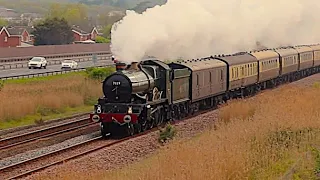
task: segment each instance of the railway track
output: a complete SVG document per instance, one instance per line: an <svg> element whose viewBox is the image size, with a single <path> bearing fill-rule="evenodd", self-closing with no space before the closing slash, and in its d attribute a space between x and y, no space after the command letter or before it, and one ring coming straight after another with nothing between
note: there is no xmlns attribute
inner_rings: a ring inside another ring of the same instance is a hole
<svg viewBox="0 0 320 180"><path fill-rule="evenodd" d="M71 121L60 124L55 125L41 129L9 137L2 139L0 139L0 151L2 151L12 147L25 144L34 141L45 138L64 133L72 131L95 124L94 122L90 121L90 119L88 118L82 118L80 119Z"/></svg>
<svg viewBox="0 0 320 180"><path fill-rule="evenodd" d="M14 179L21 178L35 172L37 172L44 169L64 162L87 154L89 153L105 147L113 145L112 144L112 142L107 143L105 144L88 150L86 149L77 154L73 153L70 153L73 155L65 157L64 158L63 153L72 152L73 152L77 149L81 149L84 146L88 146L91 144L96 143L103 138L99 136L86 141L69 146L64 148L43 154L39 156L22 161L13 164L0 168L0 173L2 177L2 179ZM36 163L41 161L47 161L44 163L40 163ZM60 155L60 159L56 160L58 155ZM22 170L25 169L25 171Z"/></svg>
<svg viewBox="0 0 320 180"><path fill-rule="evenodd" d="M158 126L154 128L146 131L142 133L138 134L118 140L104 140L101 136L90 139L67 147L57 150L43 154L39 156L22 161L0 168L0 173L3 179L15 179L22 178L29 175L40 171L53 166L64 163L64 162L78 158L94 152L104 148L110 147L112 146L131 139L139 137L158 130ZM172 121L171 124L178 124L183 122L198 115L206 113L217 108L213 108L211 109L205 110L194 114L194 115L187 117L177 121ZM45 161L45 163L39 163L39 161ZM72 155L65 155L69 152ZM28 169L22 172L21 173L22 169ZM38 161L39 165L33 165L37 163Z"/></svg>
<svg viewBox="0 0 320 180"><path fill-rule="evenodd" d="M44 154L36 157L32 158L16 163L0 168L0 173L3 179L15 179L22 178L33 173L38 172L47 168L53 166L63 163L67 161L81 157L104 148L110 147L112 146L136 137L142 136L156 130L157 129L153 129L144 132L144 133L136 135L131 137L127 137L119 140L105 140L100 136L91 139L77 144ZM72 155L65 155L69 153ZM40 163L44 161L46 163ZM22 169L28 169L24 171Z"/></svg>

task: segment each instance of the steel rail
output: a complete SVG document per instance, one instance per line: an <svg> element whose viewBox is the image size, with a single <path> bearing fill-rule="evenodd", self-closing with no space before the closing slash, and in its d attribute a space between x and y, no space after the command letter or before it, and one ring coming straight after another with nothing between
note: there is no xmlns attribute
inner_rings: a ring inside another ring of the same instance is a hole
<svg viewBox="0 0 320 180"><path fill-rule="evenodd" d="M92 123L84 124L79 126L73 127L63 130L55 132L41 136L38 136L34 138L29 139L22 141L20 141L16 143L11 144L6 146L0 147L0 151L13 147L24 144L35 141L41 139L57 135L62 134L68 132L69 132L82 128L86 127L90 127L92 125L96 125L96 123L94 122L90 122Z"/></svg>
<svg viewBox="0 0 320 180"><path fill-rule="evenodd" d="M86 126L92 122L89 118L82 118L80 119L55 125L41 129L13 136L2 139L0 139L0 150L1 150L18 145L33 141L59 133L69 131L71 131L77 128L81 127Z"/></svg>
<svg viewBox="0 0 320 180"><path fill-rule="evenodd" d="M24 160L4 167L0 168L0 172L7 171L9 171L17 167L31 162L34 161L46 158L47 157L53 156L66 151L83 146L101 139L103 138L100 136L98 137L81 142L67 147L50 152L43 154L39 156ZM17 177L30 172L34 172L38 170L36 169L43 169L43 167L41 168L42 167L23 173L20 174L13 177L8 178L10 179L14 179L17 178ZM46 166L48 166L47 164Z"/></svg>

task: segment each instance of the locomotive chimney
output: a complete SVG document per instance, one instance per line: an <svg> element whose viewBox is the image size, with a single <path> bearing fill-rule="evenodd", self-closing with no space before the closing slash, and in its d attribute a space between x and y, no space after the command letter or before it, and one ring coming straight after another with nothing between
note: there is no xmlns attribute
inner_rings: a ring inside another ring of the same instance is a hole
<svg viewBox="0 0 320 180"><path fill-rule="evenodd" d="M117 62L116 65L116 71L121 71L125 69L126 68L126 64L122 62Z"/></svg>
<svg viewBox="0 0 320 180"><path fill-rule="evenodd" d="M127 69L130 70L139 70L138 66L138 62L132 62L129 68Z"/></svg>

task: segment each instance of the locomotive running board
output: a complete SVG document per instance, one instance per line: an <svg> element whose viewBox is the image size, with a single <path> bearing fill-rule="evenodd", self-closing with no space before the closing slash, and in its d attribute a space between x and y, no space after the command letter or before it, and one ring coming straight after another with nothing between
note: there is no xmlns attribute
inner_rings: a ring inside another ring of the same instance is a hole
<svg viewBox="0 0 320 180"><path fill-rule="evenodd" d="M161 100L152 101L148 101L147 104L152 105L163 103L167 101L167 99L159 99Z"/></svg>

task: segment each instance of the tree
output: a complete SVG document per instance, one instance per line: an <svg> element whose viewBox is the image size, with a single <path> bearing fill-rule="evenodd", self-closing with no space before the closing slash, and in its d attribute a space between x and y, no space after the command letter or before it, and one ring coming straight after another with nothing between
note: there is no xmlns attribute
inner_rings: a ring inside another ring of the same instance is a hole
<svg viewBox="0 0 320 180"><path fill-rule="evenodd" d="M103 37L108 38L106 39L111 39L111 33L112 25L110 24L108 25L103 28L103 32L101 33L103 33Z"/></svg>
<svg viewBox="0 0 320 180"><path fill-rule="evenodd" d="M67 21L63 18L48 18L41 22L35 26L34 32L33 32L35 40L34 44L37 45L55 45L68 44L73 43L74 39L71 27L69 26Z"/></svg>
<svg viewBox="0 0 320 180"><path fill-rule="evenodd" d="M106 14L100 14L98 18L99 25L100 24L113 24L118 21L122 19L124 16L124 14L116 14L112 15Z"/></svg>
<svg viewBox="0 0 320 180"><path fill-rule="evenodd" d="M95 40L96 43L110 43L110 40L104 37L98 36L97 36Z"/></svg>
<svg viewBox="0 0 320 180"><path fill-rule="evenodd" d="M9 23L5 20L0 18L0 26L7 26L8 24Z"/></svg>
<svg viewBox="0 0 320 180"><path fill-rule="evenodd" d="M84 5L80 4L67 4L63 6L63 5L57 3L53 3L55 4L52 4L48 12L47 17L50 18L55 18L53 17L59 18L63 18L67 20L67 21L70 25L88 23L88 18L87 9Z"/></svg>

